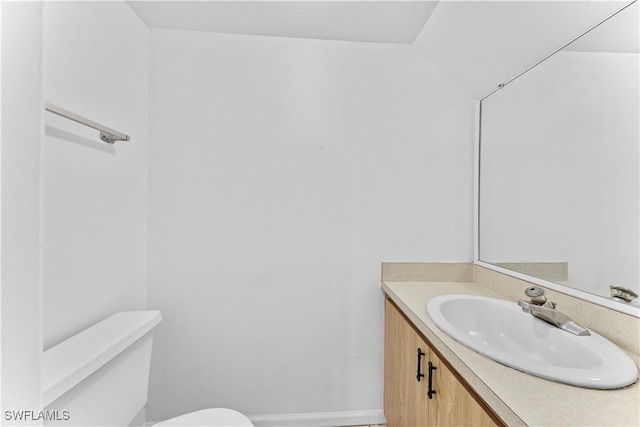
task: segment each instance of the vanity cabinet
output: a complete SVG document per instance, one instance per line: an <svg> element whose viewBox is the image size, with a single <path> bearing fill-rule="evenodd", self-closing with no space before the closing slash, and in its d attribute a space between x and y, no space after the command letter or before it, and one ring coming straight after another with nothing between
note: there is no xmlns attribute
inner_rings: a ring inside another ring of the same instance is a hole
<svg viewBox="0 0 640 427"><path fill-rule="evenodd" d="M481 399L467 389L452 370L447 366L426 341L414 328L393 303L387 298L385 302L385 356L384 379L384 411L389 427L461 426L501 426L486 412L481 403Z"/></svg>

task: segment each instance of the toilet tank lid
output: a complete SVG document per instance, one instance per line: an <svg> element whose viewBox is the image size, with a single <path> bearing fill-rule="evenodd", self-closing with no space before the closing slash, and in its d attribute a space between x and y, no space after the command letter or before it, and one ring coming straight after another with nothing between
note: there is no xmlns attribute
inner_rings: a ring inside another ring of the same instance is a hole
<svg viewBox="0 0 640 427"><path fill-rule="evenodd" d="M43 407L45 407L97 370L155 327L162 319L159 310L131 311L117 313L47 350L43 353L42 364Z"/></svg>

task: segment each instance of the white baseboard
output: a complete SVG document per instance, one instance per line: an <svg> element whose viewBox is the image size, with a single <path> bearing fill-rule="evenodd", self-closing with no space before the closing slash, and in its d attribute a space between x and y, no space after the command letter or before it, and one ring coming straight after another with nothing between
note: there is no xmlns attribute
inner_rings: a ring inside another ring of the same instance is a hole
<svg viewBox="0 0 640 427"><path fill-rule="evenodd" d="M382 424L387 424L382 410L368 410L366 411L332 412L314 413L286 414L270 414L247 416L256 427L333 427L358 426Z"/></svg>

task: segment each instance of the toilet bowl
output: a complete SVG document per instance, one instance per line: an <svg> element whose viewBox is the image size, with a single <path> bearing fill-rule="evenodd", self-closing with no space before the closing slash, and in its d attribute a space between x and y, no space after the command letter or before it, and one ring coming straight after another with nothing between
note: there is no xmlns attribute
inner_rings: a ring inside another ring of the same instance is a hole
<svg viewBox="0 0 640 427"><path fill-rule="evenodd" d="M210 426L214 427L221 426L227 426L231 427L240 426L248 427L253 426L252 422L244 415L234 410L225 408L211 408L193 412L173 418L167 420L153 425L155 427L176 427L181 426L185 427L198 426Z"/></svg>

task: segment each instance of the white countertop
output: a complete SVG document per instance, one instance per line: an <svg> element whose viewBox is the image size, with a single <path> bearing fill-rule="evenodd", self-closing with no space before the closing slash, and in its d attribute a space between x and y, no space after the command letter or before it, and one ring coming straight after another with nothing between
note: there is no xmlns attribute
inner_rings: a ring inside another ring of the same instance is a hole
<svg viewBox="0 0 640 427"><path fill-rule="evenodd" d="M473 282L399 282L385 281L382 285L383 290L452 366L507 425L552 426L640 426L640 387L638 383L619 390L596 390L576 387L539 378L502 365L460 344L437 327L428 315L426 307L429 300L434 297L447 294L462 294L479 295L503 299L505 298L487 287ZM629 354L638 365L638 355Z"/></svg>

